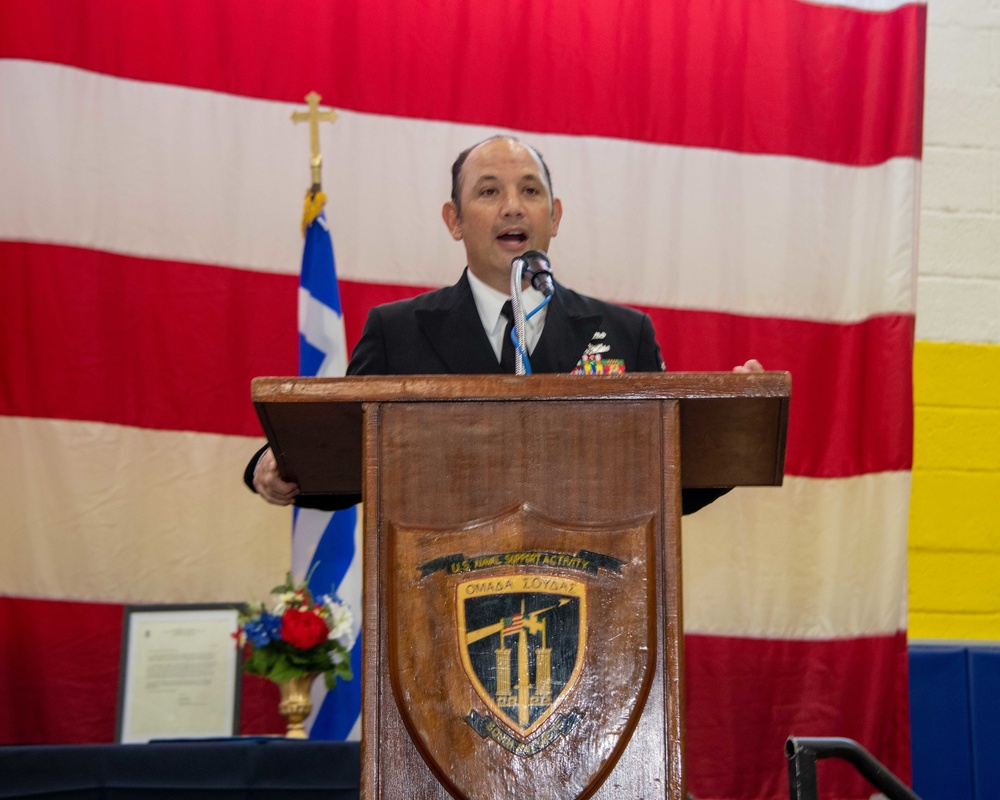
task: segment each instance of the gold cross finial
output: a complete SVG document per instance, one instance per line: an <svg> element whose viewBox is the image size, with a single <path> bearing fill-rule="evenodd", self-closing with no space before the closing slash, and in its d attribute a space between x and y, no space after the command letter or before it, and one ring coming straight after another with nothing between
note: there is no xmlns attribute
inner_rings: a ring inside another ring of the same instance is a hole
<svg viewBox="0 0 1000 800"><path fill-rule="evenodd" d="M309 122L310 136L312 183L312 192L315 193L321 190L321 171L322 157L320 152L319 131L319 121L335 122L337 115L333 109L326 111L319 111L319 102L322 98L316 91L311 91L305 98L309 105L309 110L305 112L293 111L291 118L294 123Z"/></svg>

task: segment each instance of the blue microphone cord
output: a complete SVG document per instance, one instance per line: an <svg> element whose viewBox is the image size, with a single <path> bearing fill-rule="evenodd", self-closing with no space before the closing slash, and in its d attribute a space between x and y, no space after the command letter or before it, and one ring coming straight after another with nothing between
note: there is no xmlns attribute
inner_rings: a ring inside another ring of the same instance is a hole
<svg viewBox="0 0 1000 800"><path fill-rule="evenodd" d="M529 358L527 353L517 338L516 327L512 327L510 334L511 340L515 348L521 355L523 364L525 368L525 374L532 374ZM537 313L551 301L551 295L547 295L540 304L531 311L525 315L525 320L529 319Z"/></svg>

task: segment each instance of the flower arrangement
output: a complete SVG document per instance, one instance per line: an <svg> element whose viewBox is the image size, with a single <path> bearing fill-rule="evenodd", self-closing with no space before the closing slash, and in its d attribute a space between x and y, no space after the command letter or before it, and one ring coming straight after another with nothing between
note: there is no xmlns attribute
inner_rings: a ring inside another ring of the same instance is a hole
<svg viewBox="0 0 1000 800"><path fill-rule="evenodd" d="M285 583L271 590L273 601L270 611L263 602L250 604L240 616L240 627L237 633L238 644L245 651L244 672L258 675L280 684L313 673L323 674L327 688L332 690L338 678L350 681L353 676L348 653L353 643L353 617L349 607L326 594L315 601L305 582L296 586L288 572Z"/></svg>

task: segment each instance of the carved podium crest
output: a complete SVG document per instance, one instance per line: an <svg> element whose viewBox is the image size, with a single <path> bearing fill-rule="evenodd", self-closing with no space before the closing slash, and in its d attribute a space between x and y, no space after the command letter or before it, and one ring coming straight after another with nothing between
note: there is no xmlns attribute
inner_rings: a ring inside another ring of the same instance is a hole
<svg viewBox="0 0 1000 800"><path fill-rule="evenodd" d="M389 534L396 581L388 612L390 674L397 705L406 728L426 763L454 796L474 800L504 796L576 798L589 793L608 775L626 745L645 703L655 668L656 638L651 607L656 565L651 519L631 520L617 526L583 527L560 524L524 507L500 517L449 531L392 526Z"/></svg>
<svg viewBox="0 0 1000 800"><path fill-rule="evenodd" d="M512 736L494 736L498 743L519 755L531 755L551 743L553 736L529 746L527 740L546 724L555 708L576 683L581 670L586 640L586 582L554 574L527 575L510 572L487 579L472 579L460 582L457 589L458 634L462 663L474 687L496 721L506 726ZM495 728L473 710L467 720L483 735L489 735ZM557 735L575 725L577 713L562 714L557 727Z"/></svg>

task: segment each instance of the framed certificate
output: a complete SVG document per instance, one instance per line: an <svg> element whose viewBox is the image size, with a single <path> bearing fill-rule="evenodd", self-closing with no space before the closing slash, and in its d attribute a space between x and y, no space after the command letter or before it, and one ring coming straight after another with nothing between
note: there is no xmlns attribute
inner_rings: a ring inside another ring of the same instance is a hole
<svg viewBox="0 0 1000 800"><path fill-rule="evenodd" d="M196 605L166 605L126 606L124 610L123 636L116 727L116 743L141 743L156 739L216 738L238 735L241 679L241 661L234 636L238 629L239 604L200 604Z"/></svg>

